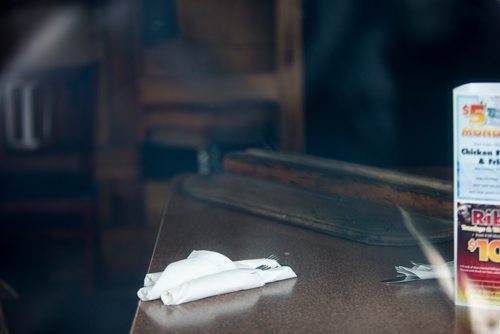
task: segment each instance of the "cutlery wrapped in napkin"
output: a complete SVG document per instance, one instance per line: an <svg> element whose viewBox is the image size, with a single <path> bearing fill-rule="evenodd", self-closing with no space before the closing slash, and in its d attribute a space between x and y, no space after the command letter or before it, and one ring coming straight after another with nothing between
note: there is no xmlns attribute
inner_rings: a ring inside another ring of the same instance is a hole
<svg viewBox="0 0 500 334"><path fill-rule="evenodd" d="M176 305L217 295L243 290L261 287L267 283L297 277L294 271L289 266L282 266L274 259L268 258L233 261L219 253L210 251L193 251L186 259L174 262L168 265L162 273L148 273L144 280L144 287L139 290L137 294L141 300L148 301L161 298L165 305Z"/></svg>
<svg viewBox="0 0 500 334"><path fill-rule="evenodd" d="M434 265L418 263L411 261L413 267L394 266L398 274L396 277L384 280L381 282L388 284L410 282L410 281L430 279L436 279L448 277L453 277L454 273L454 261L447 262L441 265Z"/></svg>

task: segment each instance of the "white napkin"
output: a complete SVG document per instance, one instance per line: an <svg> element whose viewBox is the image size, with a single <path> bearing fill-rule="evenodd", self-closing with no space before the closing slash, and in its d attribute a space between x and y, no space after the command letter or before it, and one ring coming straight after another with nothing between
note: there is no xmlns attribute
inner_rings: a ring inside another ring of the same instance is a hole
<svg viewBox="0 0 500 334"><path fill-rule="evenodd" d="M227 270L236 269L236 265L229 259L220 253L208 251L193 251L186 259L171 263L165 269L158 277L158 273L145 275L145 286L138 291L138 297L144 301L159 299L163 291L167 289L176 287L187 281L200 277ZM156 282L148 282L156 278Z"/></svg>
<svg viewBox="0 0 500 334"><path fill-rule="evenodd" d="M144 287L148 287L153 285L156 284L162 273L163 272L158 272L154 273L147 273L144 279Z"/></svg>
<svg viewBox="0 0 500 334"><path fill-rule="evenodd" d="M144 287L139 290L137 294L141 300L146 301L161 298L165 305L175 305L221 294L260 287L271 282L297 277L290 267L280 265L276 260L268 259L252 259L233 262L223 255L215 252L207 251L193 251L187 259L171 263L162 273L148 273L144 280ZM267 266L266 270L256 269L258 266Z"/></svg>
<svg viewBox="0 0 500 334"><path fill-rule="evenodd" d="M175 288L165 290L160 297L165 305L176 305L217 295L260 287L264 286L267 283L297 277L291 268L283 266L267 270L251 269L238 269L226 271L198 278L185 283Z"/></svg>

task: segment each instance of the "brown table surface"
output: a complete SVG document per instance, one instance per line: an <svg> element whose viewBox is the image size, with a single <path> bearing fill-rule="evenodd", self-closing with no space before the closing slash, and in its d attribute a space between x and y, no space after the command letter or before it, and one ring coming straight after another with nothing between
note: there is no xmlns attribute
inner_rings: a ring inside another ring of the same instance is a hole
<svg viewBox="0 0 500 334"><path fill-rule="evenodd" d="M280 257L280 261L292 267L299 278L269 284L261 288L218 296L177 306L164 306L161 301L139 302L130 333L159 333L164 332L201 333L233 333L237 332L282 333L328 332L343 333L470 333L466 308L457 308L441 291L437 282L432 280L396 285L384 285L381 280L395 275L394 265L411 266L409 260L428 263L419 246L403 247L372 246L329 236L301 228L280 223L221 206L194 199L177 191L172 192L159 233L149 272L162 271L168 263L187 257L192 250L210 250L219 252L234 260L263 257L274 254ZM452 260L454 246L450 242L435 245L446 261Z"/></svg>

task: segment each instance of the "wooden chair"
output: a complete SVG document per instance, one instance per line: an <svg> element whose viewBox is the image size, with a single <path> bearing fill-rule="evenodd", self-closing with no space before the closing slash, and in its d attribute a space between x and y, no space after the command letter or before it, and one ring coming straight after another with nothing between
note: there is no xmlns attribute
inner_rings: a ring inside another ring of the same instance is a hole
<svg viewBox="0 0 500 334"><path fill-rule="evenodd" d="M25 72L11 79L2 88L0 123L1 128L0 151L0 229L6 232L1 235L12 237L41 237L72 238L82 240L84 245L84 279L85 291L89 293L94 289L95 253L95 220L94 185L92 175L92 133L95 90L95 75L96 69L92 64L82 67L49 71ZM41 216L43 220L27 226L18 223L29 216L34 217ZM76 217L77 222L53 223L59 216L67 216Z"/></svg>
<svg viewBox="0 0 500 334"><path fill-rule="evenodd" d="M222 149L271 146L289 150L300 151L304 145L302 102L301 6L299 1L274 1L228 0L213 2L195 2L183 0L160 2L138 1L143 15L143 38L140 51L141 69L139 84L140 141L148 140L165 146L187 148L198 151L199 171L203 174L208 172ZM147 32L157 31L159 21L165 31L155 33L155 41L145 38Z"/></svg>

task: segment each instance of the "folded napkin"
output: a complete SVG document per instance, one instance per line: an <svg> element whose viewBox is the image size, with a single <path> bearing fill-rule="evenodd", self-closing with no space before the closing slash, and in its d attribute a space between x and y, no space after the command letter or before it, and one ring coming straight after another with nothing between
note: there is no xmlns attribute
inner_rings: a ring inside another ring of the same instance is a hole
<svg viewBox="0 0 500 334"><path fill-rule="evenodd" d="M271 282L297 277L290 267L280 265L275 259L252 259L233 262L222 254L209 251L194 251L185 259L169 264L162 273L149 273L145 276L143 288L139 289L137 295L143 302L160 298L167 305L175 305L221 294L260 287Z"/></svg>
<svg viewBox="0 0 500 334"><path fill-rule="evenodd" d="M163 291L167 289L176 287L187 281L200 277L227 270L236 269L236 266L230 259L219 253L208 251L193 251L186 259L171 263L165 269L160 275L156 274L148 274L145 279L145 286L138 291L138 297L144 301L159 299ZM153 279L157 279L157 282L146 282Z"/></svg>

